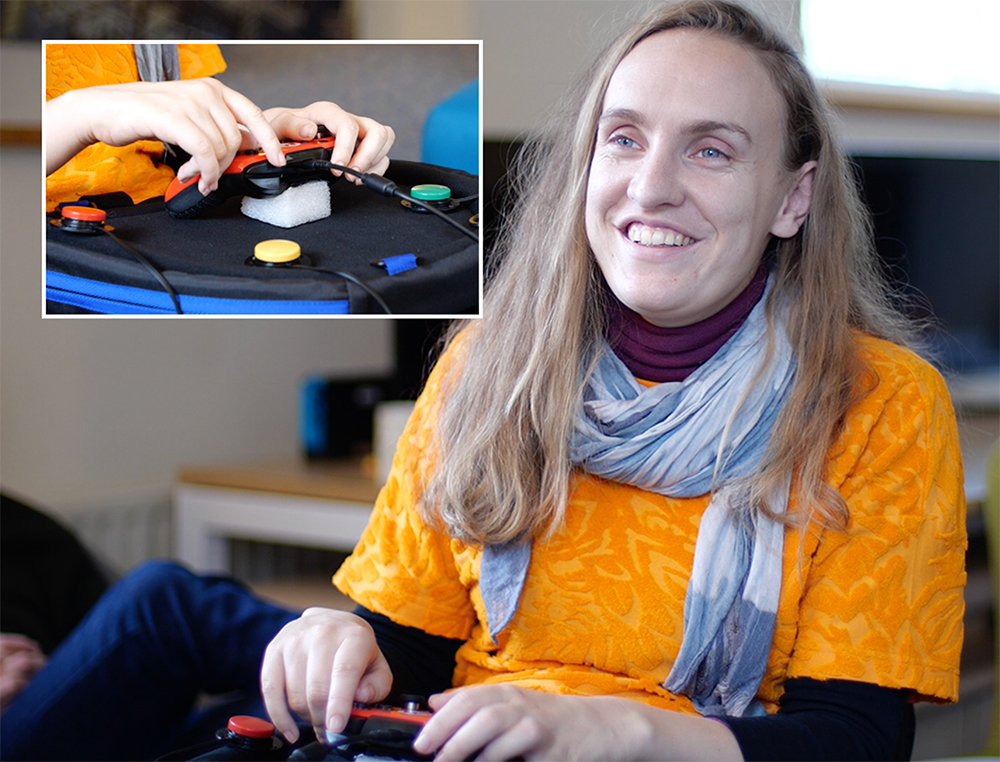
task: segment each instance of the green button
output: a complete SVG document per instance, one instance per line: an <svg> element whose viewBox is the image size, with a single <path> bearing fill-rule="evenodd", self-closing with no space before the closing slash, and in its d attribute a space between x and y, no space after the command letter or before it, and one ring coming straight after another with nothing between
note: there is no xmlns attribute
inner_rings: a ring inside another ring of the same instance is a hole
<svg viewBox="0 0 1000 762"><path fill-rule="evenodd" d="M411 187L411 193L412 197L419 200L428 201L441 201L450 199L451 195L450 187L436 184L422 184Z"/></svg>

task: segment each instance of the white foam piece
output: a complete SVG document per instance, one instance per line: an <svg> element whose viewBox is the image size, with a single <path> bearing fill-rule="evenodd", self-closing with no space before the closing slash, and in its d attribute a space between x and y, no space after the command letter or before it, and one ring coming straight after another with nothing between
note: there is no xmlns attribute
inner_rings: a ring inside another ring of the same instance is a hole
<svg viewBox="0 0 1000 762"><path fill-rule="evenodd" d="M247 216L278 227L289 228L328 217L331 213L331 202L328 182L321 180L317 180L300 186L292 187L275 197L262 199L247 197L243 198L241 210Z"/></svg>

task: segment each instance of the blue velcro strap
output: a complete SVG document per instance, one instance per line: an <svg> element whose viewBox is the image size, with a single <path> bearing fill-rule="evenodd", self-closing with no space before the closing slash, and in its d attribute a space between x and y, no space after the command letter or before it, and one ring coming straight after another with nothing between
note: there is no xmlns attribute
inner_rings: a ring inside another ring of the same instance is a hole
<svg viewBox="0 0 1000 762"><path fill-rule="evenodd" d="M416 257L412 254L404 254L395 256L387 257L381 260L381 264L385 267L389 275L391 276L413 269L417 267Z"/></svg>

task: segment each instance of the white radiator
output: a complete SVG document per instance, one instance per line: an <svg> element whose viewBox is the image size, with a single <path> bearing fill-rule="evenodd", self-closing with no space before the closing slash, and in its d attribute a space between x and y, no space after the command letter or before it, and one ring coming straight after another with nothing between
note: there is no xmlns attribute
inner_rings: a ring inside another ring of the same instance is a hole
<svg viewBox="0 0 1000 762"><path fill-rule="evenodd" d="M171 545L171 510L168 502L143 505L130 505L110 507L74 512L65 518L85 546L115 574L120 574L145 560L170 556Z"/></svg>
<svg viewBox="0 0 1000 762"><path fill-rule="evenodd" d="M116 577L147 559L171 557L172 539L171 509L169 503L147 505L133 505L86 510L73 513L65 520L83 543ZM298 578L320 578L326 581L339 566L346 554L334 551L245 540L231 539L230 544L231 573L238 578L251 582Z"/></svg>

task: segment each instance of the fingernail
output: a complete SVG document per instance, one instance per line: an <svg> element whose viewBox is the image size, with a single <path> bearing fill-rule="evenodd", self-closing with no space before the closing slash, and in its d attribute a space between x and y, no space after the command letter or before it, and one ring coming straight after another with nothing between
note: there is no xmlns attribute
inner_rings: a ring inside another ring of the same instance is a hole
<svg viewBox="0 0 1000 762"><path fill-rule="evenodd" d="M339 715L334 714L327 718L327 729L333 733L339 733L344 728L345 722L343 718Z"/></svg>
<svg viewBox="0 0 1000 762"><path fill-rule="evenodd" d="M300 125L299 132L300 136L304 138L311 138L314 134L313 127L307 124Z"/></svg>
<svg viewBox="0 0 1000 762"><path fill-rule="evenodd" d="M421 754L425 754L429 753L430 749L425 747L427 745L423 736L423 730L421 730L412 742L412 748L417 752Z"/></svg>

